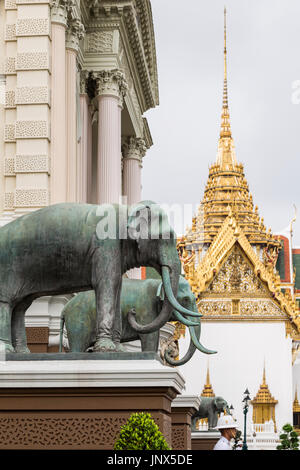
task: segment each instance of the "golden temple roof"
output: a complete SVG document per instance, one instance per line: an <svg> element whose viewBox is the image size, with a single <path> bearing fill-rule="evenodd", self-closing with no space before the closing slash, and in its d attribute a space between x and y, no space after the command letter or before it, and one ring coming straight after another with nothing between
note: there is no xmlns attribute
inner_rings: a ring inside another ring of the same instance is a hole
<svg viewBox="0 0 300 470"><path fill-rule="evenodd" d="M215 395L212 386L210 382L209 367L208 365L207 369L206 382L202 391L201 396L202 397L215 397Z"/></svg>
<svg viewBox="0 0 300 470"><path fill-rule="evenodd" d="M267 385L266 380L265 368L264 366L263 375L263 381L255 397L251 402L252 405L263 404L277 404L278 402L271 394Z"/></svg>
<svg viewBox="0 0 300 470"><path fill-rule="evenodd" d="M297 391L297 387L295 393L295 398L293 404L293 412L300 412L300 405L298 401Z"/></svg>
<svg viewBox="0 0 300 470"><path fill-rule="evenodd" d="M271 230L267 231L264 224L264 220L259 218L258 207L253 205L253 199L246 180L242 163L237 162L234 143L231 131L228 101L227 72L226 19L226 9L224 9L224 73L223 100L221 120L221 126L216 163L212 164L209 170L208 180L205 188L203 200L199 207L197 215L194 217L192 228L187 231L186 236L187 244L196 243L211 243L230 211L235 214L239 224L248 238L251 244L258 244L267 245L273 247L280 247L280 242L271 234Z"/></svg>

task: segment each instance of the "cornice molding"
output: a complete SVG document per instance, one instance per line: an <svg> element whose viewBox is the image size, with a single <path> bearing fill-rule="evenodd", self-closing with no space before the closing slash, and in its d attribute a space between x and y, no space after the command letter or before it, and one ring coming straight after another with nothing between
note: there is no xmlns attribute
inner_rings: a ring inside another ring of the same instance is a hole
<svg viewBox="0 0 300 470"><path fill-rule="evenodd" d="M129 58L128 49L131 52L130 57L130 62L136 70L143 97L143 106L142 113L158 105L158 86L156 57L152 15L149 9L149 0L140 2L139 8L136 7L136 1L131 0L123 1L116 1L86 0L84 17L85 25L87 32L97 31L99 28L104 29L118 29L122 38L124 45L127 45L126 49L126 53ZM90 17L86 18L87 10ZM141 18L139 26L138 20L139 16Z"/></svg>

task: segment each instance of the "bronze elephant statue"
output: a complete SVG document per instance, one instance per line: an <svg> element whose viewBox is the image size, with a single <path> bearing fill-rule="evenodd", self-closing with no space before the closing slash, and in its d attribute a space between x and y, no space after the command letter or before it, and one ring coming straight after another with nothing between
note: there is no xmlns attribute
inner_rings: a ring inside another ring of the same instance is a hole
<svg viewBox="0 0 300 470"><path fill-rule="evenodd" d="M209 429L215 428L217 424L219 414L225 411L227 414L231 414L228 404L224 398L219 396L215 397L200 397L200 404L199 408L196 413L192 417L192 429L196 431L196 423L198 419L208 418L208 425Z"/></svg>
<svg viewBox="0 0 300 470"><path fill-rule="evenodd" d="M122 317L122 327L121 342L127 342L140 339L142 351L157 351L159 342L159 330L147 334L137 332L131 325L131 319L127 317L128 312L134 309L136 318L140 324L147 324L153 322L160 313L163 303L165 294L161 280L157 279L136 280L128 279L123 279L120 302ZM84 352L93 346L96 340L96 300L94 290L77 294L76 296L67 303L62 312L61 332L60 343L60 351L62 348L62 340L63 326L65 323L69 344L70 352ZM184 277L180 276L177 297L177 301L186 308L193 311L197 311L196 301L188 282ZM165 352L165 358L168 363L172 365L181 365L187 362L194 354L196 347L191 339L189 349L185 355L181 360L175 361L169 356L168 351ZM198 341L200 337L200 322L197 327L193 327ZM214 351L210 351L201 346L201 351L208 354L214 353ZM170 320L176 320L176 316L172 313Z"/></svg>
<svg viewBox="0 0 300 470"><path fill-rule="evenodd" d="M123 350L120 344L121 334L121 319L120 300L122 276L129 269L142 266L152 266L161 275L165 293L165 297L159 315L146 325L135 325L141 333L149 333L158 330L170 319L174 310L176 318L191 327L197 327L200 315L179 305L175 298L177 291L181 266L176 247L176 236L169 224L167 216L161 208L151 201L144 201L128 208L124 205L101 205L66 203L49 206L22 216L0 228L0 342L7 352L29 352L27 346L24 317L26 311L35 299L42 296L57 295L91 290L95 290L96 306L96 341L94 347L94 351L114 351ZM149 231L139 230L139 226L147 227ZM188 320L185 316L194 317L194 321ZM197 339L193 333L195 344L198 348ZM108 233L103 229L108 226ZM148 225L141 223L147 221Z"/></svg>

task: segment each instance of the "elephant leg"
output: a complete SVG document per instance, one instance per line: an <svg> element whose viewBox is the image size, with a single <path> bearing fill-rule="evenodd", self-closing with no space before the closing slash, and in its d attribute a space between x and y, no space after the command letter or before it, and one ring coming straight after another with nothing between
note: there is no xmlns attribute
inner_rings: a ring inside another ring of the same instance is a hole
<svg viewBox="0 0 300 470"><path fill-rule="evenodd" d="M117 348L112 339L114 324L117 328L121 323L121 319L117 318L115 321L115 316L121 316L121 311L116 312L116 305L119 305L120 299L120 291L119 286L121 283L121 274L120 269L121 263L119 250L117 248L110 249L106 255L107 263L107 267L103 266L103 261L98 253L94 253L95 259L93 266L92 283L96 297L96 340L93 351L116 351Z"/></svg>
<svg viewBox="0 0 300 470"><path fill-rule="evenodd" d="M0 302L0 352L15 352L12 344L11 331L11 322L12 310L9 304L4 302Z"/></svg>
<svg viewBox="0 0 300 470"><path fill-rule="evenodd" d="M31 305L32 301L23 301L14 308L12 312L12 343L16 353L31 353L27 346L27 341L25 323L25 313L28 308Z"/></svg>
<svg viewBox="0 0 300 470"><path fill-rule="evenodd" d="M125 347L121 345L121 343L122 337L121 339L122 331L122 317L120 303L121 290L122 284L122 283L121 279L118 288L118 294L116 298L115 310L115 314L113 326L113 341L116 346L117 353L118 352L126 352L126 351Z"/></svg>
<svg viewBox="0 0 300 470"><path fill-rule="evenodd" d="M139 336L141 343L141 347L143 352L150 351L158 352L159 338L159 331L157 331L149 334L140 334Z"/></svg>

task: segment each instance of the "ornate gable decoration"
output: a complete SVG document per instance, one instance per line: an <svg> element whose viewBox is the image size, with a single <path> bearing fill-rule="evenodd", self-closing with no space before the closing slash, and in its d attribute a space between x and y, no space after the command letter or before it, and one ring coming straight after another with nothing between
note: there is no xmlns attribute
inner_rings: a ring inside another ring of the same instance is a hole
<svg viewBox="0 0 300 470"><path fill-rule="evenodd" d="M234 315L235 319L246 320L250 317L254 320L278 320L291 322L294 329L300 329L300 321L296 304L289 295L281 291L279 274L275 271L272 264L269 265L260 260L240 227L234 215L230 212L202 260L196 260L195 252L189 257L183 250L180 257L184 263L185 276L189 281L193 291L197 298L199 311L204 315L204 319L216 319L216 317L232 321ZM178 245L180 250L181 240Z"/></svg>

